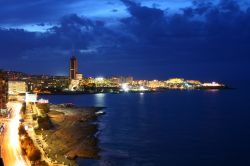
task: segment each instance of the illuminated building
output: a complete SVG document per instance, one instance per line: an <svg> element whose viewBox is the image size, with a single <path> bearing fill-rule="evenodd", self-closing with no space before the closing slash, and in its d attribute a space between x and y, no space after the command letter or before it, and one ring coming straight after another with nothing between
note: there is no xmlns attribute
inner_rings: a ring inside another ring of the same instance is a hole
<svg viewBox="0 0 250 166"><path fill-rule="evenodd" d="M98 77L94 79L94 83L96 87L118 87L118 84L116 84L116 85L111 82L111 80L103 77Z"/></svg>
<svg viewBox="0 0 250 166"><path fill-rule="evenodd" d="M31 76L27 81L28 86L29 88L29 92L36 93L46 93L62 91L63 89L68 88L69 82L69 78L66 76L54 76L38 75L34 75L36 76Z"/></svg>
<svg viewBox="0 0 250 166"><path fill-rule="evenodd" d="M157 88L161 88L165 86L165 83L162 81L156 80L152 80L154 81L149 81L147 86L150 88L154 89Z"/></svg>
<svg viewBox="0 0 250 166"><path fill-rule="evenodd" d="M202 84L200 81L196 80L187 80L186 82L189 84L199 86Z"/></svg>
<svg viewBox="0 0 250 166"><path fill-rule="evenodd" d="M190 88L190 85L186 82L185 81L183 78L172 78L166 81L165 82L165 87L171 89L185 89Z"/></svg>
<svg viewBox="0 0 250 166"><path fill-rule="evenodd" d="M224 84L220 84L216 82L211 82L213 83L204 83L202 84L202 88L209 89L216 89L225 88L225 85Z"/></svg>
<svg viewBox="0 0 250 166"><path fill-rule="evenodd" d="M79 89L80 81L75 79L72 79L69 86L69 90L71 91L75 91Z"/></svg>
<svg viewBox="0 0 250 166"><path fill-rule="evenodd" d="M77 73L76 76L76 78L74 79L78 80L82 80L83 78L83 74Z"/></svg>
<svg viewBox="0 0 250 166"><path fill-rule="evenodd" d="M5 74L1 71L0 72L0 109L6 109L7 95L7 86Z"/></svg>
<svg viewBox="0 0 250 166"><path fill-rule="evenodd" d="M117 77L115 76L113 77L112 77L109 79L111 83L112 82L114 84L121 84L119 85L126 83L127 83L131 84L133 81L133 77L130 76L126 77L122 76Z"/></svg>
<svg viewBox="0 0 250 166"><path fill-rule="evenodd" d="M147 80L133 80L132 85L135 86L139 86L137 87L142 86L148 86L149 85L149 81Z"/></svg>
<svg viewBox="0 0 250 166"><path fill-rule="evenodd" d="M78 71L78 62L75 56L74 55L74 49L73 51L73 55L70 59L70 82L68 88L70 91L74 91L79 90L81 83L83 80L83 75L79 73L78 73L77 69Z"/></svg>
<svg viewBox="0 0 250 166"><path fill-rule="evenodd" d="M123 83L121 86L122 91L127 92L130 90L129 85L128 87L128 83Z"/></svg>
<svg viewBox="0 0 250 166"><path fill-rule="evenodd" d="M33 102L33 103L37 102L37 97L38 99L37 94L32 94L26 93L25 96L25 101L26 103Z"/></svg>
<svg viewBox="0 0 250 166"><path fill-rule="evenodd" d="M182 78L172 78L164 82L167 84L183 84L184 83L184 79Z"/></svg>
<svg viewBox="0 0 250 166"><path fill-rule="evenodd" d="M221 86L221 84L214 82L210 83L203 83L202 86Z"/></svg>
<svg viewBox="0 0 250 166"><path fill-rule="evenodd" d="M26 80L28 78L28 74L22 73L24 72L10 71L3 71L4 74L8 80Z"/></svg>
<svg viewBox="0 0 250 166"><path fill-rule="evenodd" d="M75 79L76 79L77 70L77 66L78 64L77 60L75 56L72 56L70 59L70 80Z"/></svg>
<svg viewBox="0 0 250 166"><path fill-rule="evenodd" d="M98 77L94 79L97 81L102 82L104 81L104 78L102 77Z"/></svg>
<svg viewBox="0 0 250 166"><path fill-rule="evenodd" d="M120 77L121 81L121 83L127 83L131 84L133 81L133 77L129 76L127 77Z"/></svg>
<svg viewBox="0 0 250 166"><path fill-rule="evenodd" d="M25 82L23 81L8 81L8 94L11 95L17 95L26 93L27 89L27 86Z"/></svg>
<svg viewBox="0 0 250 166"><path fill-rule="evenodd" d="M8 81L8 98L11 102L13 100L24 101L25 97L25 93L27 92L27 87L26 82L22 81Z"/></svg>

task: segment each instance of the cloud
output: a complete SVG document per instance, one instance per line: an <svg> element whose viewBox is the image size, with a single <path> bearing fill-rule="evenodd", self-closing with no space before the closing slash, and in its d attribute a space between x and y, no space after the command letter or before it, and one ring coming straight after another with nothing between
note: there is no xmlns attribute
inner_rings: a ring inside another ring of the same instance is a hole
<svg viewBox="0 0 250 166"><path fill-rule="evenodd" d="M100 21L93 21L84 17L80 17L74 14L72 14L63 17L58 25L54 26L43 33L35 32L29 32L22 29L0 29L0 49L10 56L5 58L14 57L18 58L20 53L33 49L50 47L51 49L55 48L59 48L63 50L72 49L73 46L77 49L86 49L91 43L95 42L96 38L100 38L105 35L106 31L108 34L108 30L104 28L104 22ZM12 47L16 49L7 49Z"/></svg>
<svg viewBox="0 0 250 166"><path fill-rule="evenodd" d="M162 10L153 8L145 7L128 0L122 1L128 6L128 10L132 16L121 21L127 26L131 33L139 39L140 43L148 43L156 46L165 46L167 49L170 45L173 50L177 50L174 52L183 52L195 54L197 52L204 51L207 56L209 53L212 61L214 56L226 58L227 56L230 60L230 55L239 52L247 54L248 48L243 46L244 45L239 46L242 40L248 41L249 31L248 33L247 27L249 27L248 18L249 20L249 11L244 12L240 9L239 4L235 1L226 1L222 0L218 5L213 4L210 2L205 3L203 2L199 3L195 1L194 6L183 9L183 13L179 14L169 15L164 14ZM204 15L203 19L195 19L200 15ZM198 58L197 55L186 55L193 57L192 59ZM219 48L219 50L210 50L211 47ZM220 52L224 52L228 55L221 55ZM182 50L178 51L181 46ZM242 50L238 50L240 46ZM163 49L162 53L166 53Z"/></svg>
<svg viewBox="0 0 250 166"><path fill-rule="evenodd" d="M250 23L250 8L246 5L243 6L235 0L222 0L217 3L210 1L194 1L191 6L181 8L177 13L169 13L155 5L151 7L143 5L134 1L126 0L121 0L130 16L123 18L118 18L115 25L109 26L109 20L99 20L73 14L68 14L61 18L56 25L46 31L41 33L29 32L19 29L0 29L0 50L3 52L1 58L7 60L14 58L27 65L36 60L47 61L48 69L52 69L54 64L49 60L61 59L62 64L61 69L65 68L63 61L67 61L73 46L76 49L80 59L87 63L85 65L85 70L89 72L98 73L99 71L115 73L131 73L135 75L142 75L142 67L153 75L161 75L163 70L171 70L170 66L174 64L182 64L180 71L192 76L189 71L193 71L193 74L199 73L203 70L210 73L210 75L214 74L215 69L211 70L210 66L216 66L216 70L220 71L220 65L213 64L221 64L221 67L236 63L249 63ZM105 62L118 70L112 70L109 67L105 68ZM196 65L201 67L199 71L191 67ZM239 73L244 69L238 68L235 73ZM113 10L112 3L109 4ZM220 76L224 73L218 73ZM96 65L93 69L93 64ZM38 24L42 26L45 24Z"/></svg>
<svg viewBox="0 0 250 166"><path fill-rule="evenodd" d="M23 2L16 0L7 1L9 0L4 0L0 2L1 9L0 12L0 18L1 24L7 23L8 24L21 24L32 23L36 23L36 21L44 22L45 21L55 21L61 14L63 10L64 12L67 6L65 4L70 5L70 3L64 0L55 2L53 2L46 0L39 0L35 1L29 0L21 1Z"/></svg>
<svg viewBox="0 0 250 166"><path fill-rule="evenodd" d="M64 16L69 14L74 13L80 16L84 15L90 17L95 18L97 17L110 18L118 15L111 11L114 9L119 9L120 15L123 10L121 7L122 3L116 0L93 1L93 0L72 1L68 0L53 1L49 0L27 0L23 1L13 0L2 0L0 3L0 25L3 26L20 27L26 24L38 24L42 22L45 23L56 24L60 18Z"/></svg>

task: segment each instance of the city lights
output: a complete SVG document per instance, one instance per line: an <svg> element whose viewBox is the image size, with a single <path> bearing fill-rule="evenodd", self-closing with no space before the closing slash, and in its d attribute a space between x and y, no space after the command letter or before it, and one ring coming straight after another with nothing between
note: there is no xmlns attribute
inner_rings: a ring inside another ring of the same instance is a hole
<svg viewBox="0 0 250 166"><path fill-rule="evenodd" d="M223 86L223 85L216 82L211 82L213 83L203 83L202 85L205 87L210 87L208 86L212 87L216 87Z"/></svg>
<svg viewBox="0 0 250 166"><path fill-rule="evenodd" d="M37 94L32 94L26 93L25 97L25 101L26 103L29 102L37 102Z"/></svg>
<svg viewBox="0 0 250 166"><path fill-rule="evenodd" d="M127 83L123 83L121 87L124 92L128 92L129 91L129 87Z"/></svg>
<svg viewBox="0 0 250 166"><path fill-rule="evenodd" d="M142 91L144 91L149 90L144 87L145 86L140 86L139 90Z"/></svg>
<svg viewBox="0 0 250 166"><path fill-rule="evenodd" d="M97 81L103 81L105 79L102 77L98 77L94 79Z"/></svg>
<svg viewBox="0 0 250 166"><path fill-rule="evenodd" d="M72 166L99 165L126 166L135 165L150 166L239 166L250 166L250 89L249 91L250 79L247 75L250 70L250 0L23 0L0 0L0 166Z"/></svg>

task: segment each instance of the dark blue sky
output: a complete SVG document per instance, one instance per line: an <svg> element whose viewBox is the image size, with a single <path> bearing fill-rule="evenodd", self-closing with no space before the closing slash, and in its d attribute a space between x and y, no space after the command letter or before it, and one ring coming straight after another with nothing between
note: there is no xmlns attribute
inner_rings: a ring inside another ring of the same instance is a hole
<svg viewBox="0 0 250 166"><path fill-rule="evenodd" d="M0 5L0 68L22 71L37 74L47 74L68 75L68 61L73 46L79 61L79 71L88 76L131 75L139 79L166 79L170 77L184 77L188 79L217 80L247 79L250 68L250 0L199 0L195 1L187 0L139 0L135 1L125 0L104 0L100 1L86 0L35 0L20 1L16 0L1 0Z"/></svg>

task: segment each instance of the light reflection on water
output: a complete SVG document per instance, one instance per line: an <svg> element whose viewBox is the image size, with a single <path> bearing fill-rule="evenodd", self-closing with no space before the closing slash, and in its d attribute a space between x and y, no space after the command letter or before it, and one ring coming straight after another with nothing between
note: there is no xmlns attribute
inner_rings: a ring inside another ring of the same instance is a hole
<svg viewBox="0 0 250 166"><path fill-rule="evenodd" d="M96 102L95 106L101 107L105 107L105 95L107 94L103 93L97 93L99 94L94 94L95 98L95 104Z"/></svg>

